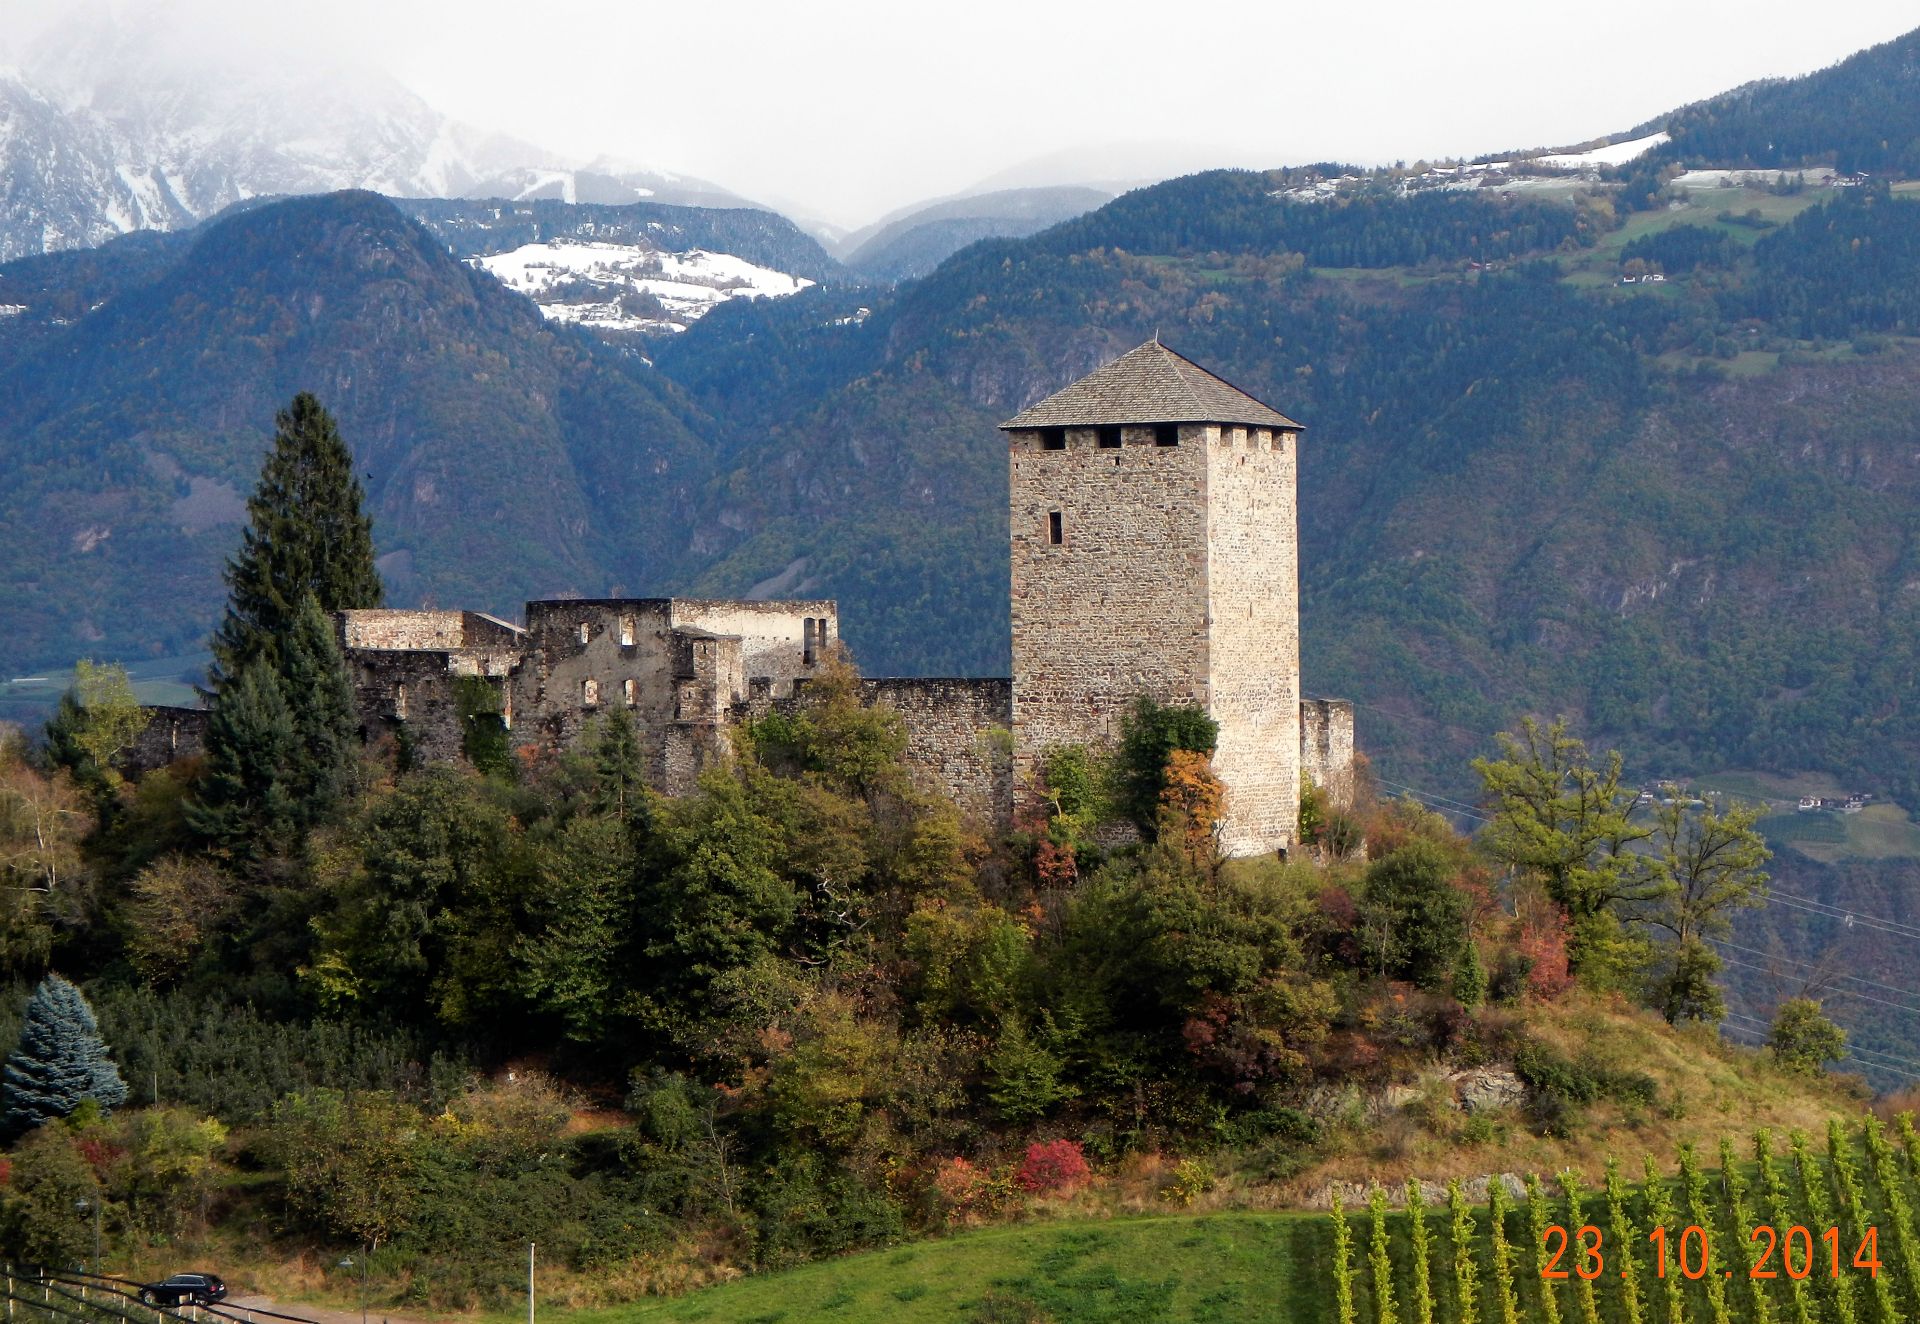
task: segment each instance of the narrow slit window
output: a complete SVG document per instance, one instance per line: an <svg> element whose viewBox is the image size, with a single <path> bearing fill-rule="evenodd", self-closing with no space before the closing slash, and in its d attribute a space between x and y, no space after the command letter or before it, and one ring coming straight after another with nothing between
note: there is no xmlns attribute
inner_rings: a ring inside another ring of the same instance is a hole
<svg viewBox="0 0 1920 1324"><path fill-rule="evenodd" d="M407 693L405 684L396 685L394 700L394 715L396 719L405 720L407 716Z"/></svg>
<svg viewBox="0 0 1920 1324"><path fill-rule="evenodd" d="M636 623L635 618L628 616L622 618L620 629L620 645L630 647L634 645L636 640Z"/></svg>
<svg viewBox="0 0 1920 1324"><path fill-rule="evenodd" d="M1161 424L1154 427L1155 445L1165 447L1175 446L1179 444L1179 429L1177 424Z"/></svg>
<svg viewBox="0 0 1920 1324"><path fill-rule="evenodd" d="M1122 428L1118 426L1103 426L1098 429L1098 447L1105 449L1117 449L1121 447L1123 438L1122 433Z"/></svg>
<svg viewBox="0 0 1920 1324"><path fill-rule="evenodd" d="M803 624L803 665L810 666L815 664L817 640L815 618L805 618Z"/></svg>
<svg viewBox="0 0 1920 1324"><path fill-rule="evenodd" d="M1066 449L1066 432L1064 428L1047 428L1041 430L1041 445L1043 450L1059 451Z"/></svg>
<svg viewBox="0 0 1920 1324"><path fill-rule="evenodd" d="M594 707L598 705L599 699L599 687L596 679L588 678L583 681L581 694L583 707Z"/></svg>
<svg viewBox="0 0 1920 1324"><path fill-rule="evenodd" d="M1048 513L1048 530L1050 544L1058 546L1064 543L1063 512L1056 510Z"/></svg>
<svg viewBox="0 0 1920 1324"><path fill-rule="evenodd" d="M637 706L638 698L638 687L637 680L633 678L627 678L622 683L623 699L626 706L631 707Z"/></svg>
<svg viewBox="0 0 1920 1324"><path fill-rule="evenodd" d="M581 644L585 644L590 641L591 631L590 623L586 621L581 621L578 627L578 639Z"/></svg>

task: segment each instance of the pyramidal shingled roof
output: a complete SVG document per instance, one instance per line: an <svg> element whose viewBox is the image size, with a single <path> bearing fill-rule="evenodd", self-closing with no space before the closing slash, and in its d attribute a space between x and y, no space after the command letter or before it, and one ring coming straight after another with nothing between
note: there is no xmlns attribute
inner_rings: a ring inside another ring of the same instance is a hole
<svg viewBox="0 0 1920 1324"><path fill-rule="evenodd" d="M1001 426L1003 430L1124 424L1177 423L1220 423L1300 430L1298 424L1155 340L1140 346L1023 411Z"/></svg>

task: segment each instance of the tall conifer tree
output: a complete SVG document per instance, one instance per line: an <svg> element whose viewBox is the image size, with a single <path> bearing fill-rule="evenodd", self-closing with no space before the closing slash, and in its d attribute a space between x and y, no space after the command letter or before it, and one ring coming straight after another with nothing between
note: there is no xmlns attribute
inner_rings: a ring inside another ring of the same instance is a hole
<svg viewBox="0 0 1920 1324"><path fill-rule="evenodd" d="M105 1111L125 1102L129 1093L100 1034L93 1010L79 989L59 975L49 975L41 981L28 1001L19 1045L7 1058L0 1080L0 1129L15 1137L49 1120L69 1115L89 1096Z"/></svg>
<svg viewBox="0 0 1920 1324"><path fill-rule="evenodd" d="M293 738L288 789L296 822L307 825L326 820L349 792L355 763L357 713L351 682L334 628L311 593L303 599L285 644L282 667L283 687Z"/></svg>
<svg viewBox="0 0 1920 1324"><path fill-rule="evenodd" d="M296 750L293 718L272 665L262 658L251 661L217 698L206 736L206 772L197 797L187 805L188 822L197 833L243 858L257 858L282 842L295 817Z"/></svg>
<svg viewBox="0 0 1920 1324"><path fill-rule="evenodd" d="M214 637L212 683L217 692L233 681L251 660L263 656L276 666L302 600L311 594L323 612L380 606L383 591L375 564L370 520L362 511L364 492L353 470L353 459L329 413L312 394L301 393L277 417L275 442L248 507L250 520L240 552L227 564L228 610Z"/></svg>

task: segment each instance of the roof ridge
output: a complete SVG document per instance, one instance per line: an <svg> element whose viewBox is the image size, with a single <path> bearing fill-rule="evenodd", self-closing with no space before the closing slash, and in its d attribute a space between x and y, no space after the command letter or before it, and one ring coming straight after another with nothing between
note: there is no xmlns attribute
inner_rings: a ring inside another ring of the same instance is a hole
<svg viewBox="0 0 1920 1324"><path fill-rule="evenodd" d="M1156 338L1117 356L1057 392L1032 405L1001 426L1005 429L1065 426L1197 422L1240 424L1300 431L1300 425Z"/></svg>

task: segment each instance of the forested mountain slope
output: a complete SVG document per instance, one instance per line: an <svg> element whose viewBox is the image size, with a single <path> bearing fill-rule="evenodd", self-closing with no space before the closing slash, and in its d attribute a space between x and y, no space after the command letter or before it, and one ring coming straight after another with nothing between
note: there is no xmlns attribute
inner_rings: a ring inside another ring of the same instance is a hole
<svg viewBox="0 0 1920 1324"><path fill-rule="evenodd" d="M0 520L13 532L0 556L7 602L5 667L93 652L121 658L194 650L223 597L218 568L233 546L274 412L299 390L318 392L340 416L363 467L385 572L398 602L428 599L511 612L525 596L653 584L685 548L684 529L661 516L685 502L706 473L706 447L658 379L580 337L551 331L531 303L463 264L386 199L350 193L259 206L182 237L131 239L92 254L55 255L0 267L0 303L17 307L0 345ZM643 490L650 501L604 499Z"/></svg>
<svg viewBox="0 0 1920 1324"><path fill-rule="evenodd" d="M1776 169L1830 164L1842 171L1909 178L1920 174L1920 30L1855 54L1824 70L1801 78L1761 80L1679 109L1625 136L1665 129L1672 140L1649 155L1652 160L1715 167Z"/></svg>
<svg viewBox="0 0 1920 1324"><path fill-rule="evenodd" d="M1817 766L1911 790L1916 490L1920 453L1907 413L1920 367L1897 339L1748 376L1740 345L1788 346L1826 317L1864 335L1905 329L1920 205L1848 194L1679 288L1580 288L1549 261L1476 269L1580 243L1587 218L1571 206L1444 196L1321 206L1273 202L1267 177L1224 174L1149 189L1031 241L976 245L890 303L859 336L831 334L801 302L719 318L670 348L661 366L751 445L711 496L714 518L751 536L700 581L713 590L740 588L804 561L807 583L842 596L849 635L879 667L914 666L931 619L955 665L982 671L1005 666L1001 457L992 425L1100 361L1154 333L1308 424L1302 484L1308 683L1409 717L1367 722L1367 743L1406 779L1468 748L1523 707L1564 711L1655 765ZM753 349L803 390L729 393L724 383L754 378ZM947 571L938 601L918 593L929 562ZM1853 259L1852 238L1871 236L1871 259Z"/></svg>

